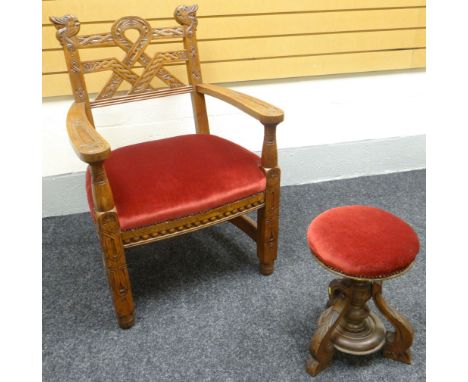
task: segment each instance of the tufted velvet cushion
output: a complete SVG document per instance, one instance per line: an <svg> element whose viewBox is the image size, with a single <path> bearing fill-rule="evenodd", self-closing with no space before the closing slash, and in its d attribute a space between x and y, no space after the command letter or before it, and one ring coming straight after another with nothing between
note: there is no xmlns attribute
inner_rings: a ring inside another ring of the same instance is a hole
<svg viewBox="0 0 468 382"><path fill-rule="evenodd" d="M333 208L322 213L313 220L308 228L307 237L308 243L313 254L325 265L343 274L351 277L374 278L386 277L401 272L413 262L419 250L419 240L413 229L405 222L396 216L386 211L373 207L367 206L353 205Z"/></svg>
<svg viewBox="0 0 468 382"><path fill-rule="evenodd" d="M265 190L266 182L264 174L260 167L260 160L258 156L240 146L229 141L213 135L194 135L180 136L127 146L114 150L105 162L105 168L111 187L122 230L126 230L169 220L193 214L221 206L260 192ZM86 179L86 186L90 210L94 211L89 168Z"/></svg>

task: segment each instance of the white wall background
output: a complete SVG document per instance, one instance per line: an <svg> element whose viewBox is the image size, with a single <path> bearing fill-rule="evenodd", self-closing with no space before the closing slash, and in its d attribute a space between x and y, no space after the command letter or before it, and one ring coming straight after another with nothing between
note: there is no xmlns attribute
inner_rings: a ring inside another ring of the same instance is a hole
<svg viewBox="0 0 468 382"><path fill-rule="evenodd" d="M427 103L426 74L422 71L409 71L345 76L335 76L230 84L224 84L234 89L252 95L276 105L285 111L285 121L278 127L278 143L280 149L321 145L367 140L422 135L426 133L423 117ZM115 106L94 110L95 122L98 129L114 148L143 141L194 132L191 106L188 94ZM43 101L43 125L42 134L43 176L49 176L84 171L86 166L77 159L68 141L65 125L66 114L72 101L70 97L49 98ZM263 130L259 123L231 106L207 96L207 104L212 133L222 136L255 151L261 150Z"/></svg>

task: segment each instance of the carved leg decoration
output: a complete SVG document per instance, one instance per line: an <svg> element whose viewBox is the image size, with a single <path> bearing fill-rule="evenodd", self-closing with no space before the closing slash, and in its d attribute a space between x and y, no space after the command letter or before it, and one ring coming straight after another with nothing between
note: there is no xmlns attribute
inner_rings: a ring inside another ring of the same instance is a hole
<svg viewBox="0 0 468 382"><path fill-rule="evenodd" d="M411 323L402 315L388 306L382 295L382 286L381 282L374 282L372 288L373 298L376 305L383 315L388 319L395 329L395 332L386 332L386 342L383 349L383 355L388 358L404 363L411 364L411 354L410 349L413 339L413 329Z"/></svg>
<svg viewBox="0 0 468 382"><path fill-rule="evenodd" d="M319 325L311 340L310 347L310 354L307 360L306 371L313 376L315 376L320 372L330 365L334 355L334 346L332 340L335 333L335 328L345 315L347 313L349 306L349 299L343 296L340 298L337 297L329 308L323 312L319 319L318 324Z"/></svg>
<svg viewBox="0 0 468 382"><path fill-rule="evenodd" d="M257 253L260 263L260 273L264 275L269 275L273 273L274 269L274 262L277 256L279 223L280 173L279 167L274 169L268 170L267 175L267 186L265 198L265 206L258 211L257 219L258 225Z"/></svg>
<svg viewBox="0 0 468 382"><path fill-rule="evenodd" d="M103 162L98 162L91 165L91 172L93 191L93 196L96 220L96 224L101 243L104 265L107 271L108 280L119 325L123 329L130 328L134 323L134 305L126 261L121 235L120 226L115 208L113 199L108 180L104 169Z"/></svg>
<svg viewBox="0 0 468 382"><path fill-rule="evenodd" d="M108 212L99 215L97 218L97 225L101 242L104 265L107 271L108 280L119 325L123 329L130 328L134 323L134 306L130 282L123 245L121 240L119 223L115 212Z"/></svg>
<svg viewBox="0 0 468 382"><path fill-rule="evenodd" d="M262 150L261 165L266 177L265 205L257 212L257 236L257 253L260 263L259 269L261 274L266 275L273 273L274 267L274 262L277 256L278 241L279 219L280 183L280 170L277 166L276 124L264 124L265 132Z"/></svg>

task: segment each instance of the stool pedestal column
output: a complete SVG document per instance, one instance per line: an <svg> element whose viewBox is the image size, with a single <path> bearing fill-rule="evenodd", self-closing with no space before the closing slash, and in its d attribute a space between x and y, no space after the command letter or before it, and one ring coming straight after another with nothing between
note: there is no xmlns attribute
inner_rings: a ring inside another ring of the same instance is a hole
<svg viewBox="0 0 468 382"><path fill-rule="evenodd" d="M333 343L336 349L345 353L357 355L366 355L378 351L384 346L385 340L385 329L383 324L379 318L368 309L367 302L372 298L372 284L367 281L360 281L348 280L352 290L349 309L341 322L337 325Z"/></svg>

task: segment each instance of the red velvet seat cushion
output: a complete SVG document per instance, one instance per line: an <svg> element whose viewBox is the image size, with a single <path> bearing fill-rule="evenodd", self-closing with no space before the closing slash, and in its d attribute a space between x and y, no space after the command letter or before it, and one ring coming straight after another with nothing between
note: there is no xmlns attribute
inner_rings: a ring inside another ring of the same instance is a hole
<svg viewBox="0 0 468 382"><path fill-rule="evenodd" d="M190 215L221 206L260 192L265 190L266 182L264 174L260 167L260 160L258 156L238 145L216 136L204 135L185 135L127 146L114 150L105 162L105 168L111 187L122 230L127 230ZM86 184L89 205L92 212L94 211L89 170L88 168Z"/></svg>
<svg viewBox="0 0 468 382"><path fill-rule="evenodd" d="M349 277L375 278L387 277L403 270L413 262L419 250L419 240L413 229L405 222L396 216L384 210L368 206L353 205L333 208L322 213L313 220L308 228L307 239L312 252L323 264Z"/></svg>

